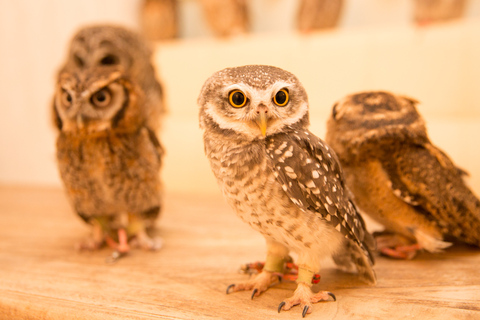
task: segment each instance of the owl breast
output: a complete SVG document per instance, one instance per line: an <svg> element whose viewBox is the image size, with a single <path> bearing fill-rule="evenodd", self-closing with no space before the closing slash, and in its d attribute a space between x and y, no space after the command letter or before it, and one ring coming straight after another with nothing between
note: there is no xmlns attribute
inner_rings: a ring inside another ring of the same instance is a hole
<svg viewBox="0 0 480 320"><path fill-rule="evenodd" d="M123 135L107 134L100 137L80 138L74 134L60 134L57 140L57 157L60 173L71 201L77 213L84 218L95 216L110 215L121 213L142 213L160 206L160 184L158 171L160 166L160 158L145 133L141 130L136 134Z"/></svg>
<svg viewBox="0 0 480 320"><path fill-rule="evenodd" d="M231 142L205 138L205 144L206 152L210 161L212 169L220 187L228 202L234 209L240 218L265 236L283 244L295 251L311 250L319 254L325 253L330 254L343 240L341 235L332 228L315 212L301 210L287 197L280 184L276 179L271 168L272 164L266 154L264 141L242 143L241 141ZM320 247L318 239L327 235L332 234L332 245Z"/></svg>

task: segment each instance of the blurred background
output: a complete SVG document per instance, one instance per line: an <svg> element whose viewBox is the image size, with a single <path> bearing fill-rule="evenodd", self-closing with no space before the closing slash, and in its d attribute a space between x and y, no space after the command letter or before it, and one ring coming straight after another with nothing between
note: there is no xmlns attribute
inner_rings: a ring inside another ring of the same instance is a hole
<svg viewBox="0 0 480 320"><path fill-rule="evenodd" d="M456 164L470 173L470 184L476 194L480 194L480 43L480 0L467 1L461 17L446 21L434 21L414 18L414 0L344 0L341 10L333 25L321 30L299 30L297 19L299 0L247 0L248 28L233 35L219 36L212 26L201 0L176 0L175 35L165 40L155 39L144 23L149 17L144 0L84 0L80 1L48 0L0 0L0 98L0 184L50 186L61 187L55 161L55 133L50 122L50 108L57 69L63 63L70 38L83 25L98 23L119 24L143 33L150 38L159 79L166 89L166 100L169 111L159 136L166 149L165 164L161 173L167 192L219 193L203 151L202 133L198 127L198 109L196 100L204 81L213 73L222 68L248 64L266 64L278 66L296 74L309 93L311 116L311 131L324 138L325 124L334 102L347 94L365 90L385 90L409 96L420 101L418 108L426 121L431 140L450 155Z"/></svg>

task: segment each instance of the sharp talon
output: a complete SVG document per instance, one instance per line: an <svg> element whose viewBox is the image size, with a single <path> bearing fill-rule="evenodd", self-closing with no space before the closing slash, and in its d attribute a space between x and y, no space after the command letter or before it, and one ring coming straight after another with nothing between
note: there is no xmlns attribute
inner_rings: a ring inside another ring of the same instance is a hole
<svg viewBox="0 0 480 320"><path fill-rule="evenodd" d="M278 280L281 284L282 280L282 276L280 275L278 275Z"/></svg>
<svg viewBox="0 0 480 320"><path fill-rule="evenodd" d="M283 301L279 304L278 309L278 313L280 313L282 309L285 304L285 302Z"/></svg>
<svg viewBox="0 0 480 320"><path fill-rule="evenodd" d="M310 306L306 305L303 310L302 315L303 319L305 317L309 309L309 307Z"/></svg>
<svg viewBox="0 0 480 320"><path fill-rule="evenodd" d="M234 284L232 284L228 286L226 290L226 291L227 296L229 294L229 290L236 285Z"/></svg>
<svg viewBox="0 0 480 320"><path fill-rule="evenodd" d="M329 292L328 291L328 295L332 297L334 301L336 301L336 297L333 293Z"/></svg>
<svg viewBox="0 0 480 320"><path fill-rule="evenodd" d="M252 301L255 295L258 291L258 290L259 289L255 288L252 293L251 297Z"/></svg>

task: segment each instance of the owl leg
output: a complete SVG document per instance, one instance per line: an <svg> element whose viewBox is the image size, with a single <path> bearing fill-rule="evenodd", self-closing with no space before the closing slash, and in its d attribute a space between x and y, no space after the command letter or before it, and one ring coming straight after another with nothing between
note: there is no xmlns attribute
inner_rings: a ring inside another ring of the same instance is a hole
<svg viewBox="0 0 480 320"><path fill-rule="evenodd" d="M254 289L251 296L252 299L268 289L272 285L279 282L281 278L279 275L283 273L284 269L285 260L288 256L288 249L283 245L272 240L267 240L267 257L262 271L252 279L242 283L230 285L227 289L227 293Z"/></svg>
<svg viewBox="0 0 480 320"><path fill-rule="evenodd" d="M313 277L315 272L310 270L304 266L299 266L298 276L297 283L297 287L292 297L284 300L280 303L278 308L278 312L281 312L281 310L290 310L293 306L300 305L302 309L302 317L312 312L312 304L321 301L327 301L331 298L336 302L336 298L333 293L326 291L321 291L314 294L311 289Z"/></svg>

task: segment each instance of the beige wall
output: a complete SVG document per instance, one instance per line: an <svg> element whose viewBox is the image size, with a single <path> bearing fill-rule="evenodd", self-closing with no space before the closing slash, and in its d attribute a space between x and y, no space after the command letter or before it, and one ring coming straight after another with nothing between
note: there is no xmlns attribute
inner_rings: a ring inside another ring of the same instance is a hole
<svg viewBox="0 0 480 320"><path fill-rule="evenodd" d="M284 68L296 74L306 87L311 102L312 131L323 137L326 119L334 102L346 94L363 90L389 90L411 96L421 101L419 109L426 119L432 141L448 152L457 163L472 174L471 182L476 193L480 194L480 153L477 140L480 134L480 35L479 0L474 0L466 20L459 22L419 29L410 24L407 0L350 0L339 30L303 36L294 33L291 21L285 25L272 18L261 19L259 9L272 8L272 16L292 11L282 10L292 5L292 0L258 0L254 5L255 33L247 37L221 41L209 37L208 32L202 29L193 0L182 0L182 11L186 18L183 23L183 40L157 45L155 59L162 80L165 86L170 113L166 119L161 139L167 148L165 167L162 174L167 190L176 192L187 191L209 193L219 192L204 156L201 135L198 125L196 99L205 78L221 68L246 64L270 64ZM0 38L2 42L0 53L0 95L3 99L0 116L0 183L60 185L54 159L54 134L48 122L48 109L53 87L54 74L64 55L67 41L74 30L84 23L105 21L119 23L135 28L138 23L138 0L96 0L74 1L52 0L0 0Z"/></svg>

